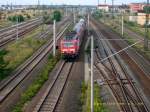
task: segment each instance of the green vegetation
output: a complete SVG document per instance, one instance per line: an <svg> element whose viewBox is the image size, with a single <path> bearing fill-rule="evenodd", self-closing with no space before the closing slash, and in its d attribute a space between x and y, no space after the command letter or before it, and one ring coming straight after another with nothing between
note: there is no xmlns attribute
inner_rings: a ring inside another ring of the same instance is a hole
<svg viewBox="0 0 150 112"><path fill-rule="evenodd" d="M41 30L41 27L33 31L27 35L26 36L25 38L21 39L14 43L8 45L8 47L6 49L8 52L6 56L5 55L4 59L9 62L8 66L6 67L14 69L18 66L25 60L32 55L32 53L36 51L39 47L45 43L47 41L40 39L36 38L32 38L38 35Z"/></svg>
<svg viewBox="0 0 150 112"><path fill-rule="evenodd" d="M87 94L86 96L87 92L86 94L87 90L87 85L83 82L81 86L81 90L80 103L82 106L84 105L85 101Z"/></svg>
<svg viewBox="0 0 150 112"><path fill-rule="evenodd" d="M138 25L131 26L131 25L125 23L125 26L134 32L136 32L136 33L141 35L144 36L145 36L145 27L146 26L142 27ZM150 32L148 32L149 34L150 35ZM148 27L150 27L149 25ZM150 40L150 36L149 37Z"/></svg>
<svg viewBox="0 0 150 112"><path fill-rule="evenodd" d="M82 93L81 96L80 100L81 99L82 108L82 112L90 112L90 96L91 92L90 94L91 90L90 85L89 83L87 87L83 82L81 90ZM107 111L102 102L100 96L100 87L96 84L94 84L94 112L107 112Z"/></svg>
<svg viewBox="0 0 150 112"><path fill-rule="evenodd" d="M101 10L97 10L92 14L94 18L98 19L103 17L103 11Z"/></svg>
<svg viewBox="0 0 150 112"><path fill-rule="evenodd" d="M30 101L31 101L31 100L37 93L43 85L48 79L49 78L49 74L53 69L58 61L59 61L60 57L60 55L57 55L55 58L51 55L50 54L47 65L44 66L42 71L34 81L24 93L22 94L21 99L16 105L13 110L12 112L23 112L23 108L26 103Z"/></svg>
<svg viewBox="0 0 150 112"><path fill-rule="evenodd" d="M91 45L90 43L85 51L88 55L89 54L91 53Z"/></svg>
<svg viewBox="0 0 150 112"><path fill-rule="evenodd" d="M124 20L124 23L130 26L137 26L137 23L136 22L128 21Z"/></svg>
<svg viewBox="0 0 150 112"><path fill-rule="evenodd" d="M136 42L137 41L133 40L133 37L130 37L125 31L124 33L124 37L122 37L121 32L117 32L120 30L118 26L117 27L117 23L115 26L112 26L112 24L111 21L107 22L107 24L104 24L111 28L111 30L120 35L120 37L127 39L129 40L126 40L129 45L130 43L130 45ZM143 44L137 44L133 46L136 50L148 59L150 60L150 50L145 51L144 48ZM137 25L134 26L133 24L133 26L128 24L126 24L126 27L133 31L134 31L138 34L140 34L144 36L144 30L143 28L143 32L142 32L140 27ZM150 35L150 32L149 33Z"/></svg>
<svg viewBox="0 0 150 112"><path fill-rule="evenodd" d="M133 46L137 51L146 57L146 58L150 60L150 50L149 49L145 50L143 44L137 44ZM134 44L135 42L133 39L132 41L132 37L131 37L126 33L125 32L124 37L128 39L127 42L130 44Z"/></svg>
<svg viewBox="0 0 150 112"><path fill-rule="evenodd" d="M3 12L1 10L0 13L0 21L2 18Z"/></svg>
<svg viewBox="0 0 150 112"><path fill-rule="evenodd" d="M143 10L145 11L143 12L148 12L146 13L150 14L150 6L144 6Z"/></svg>
<svg viewBox="0 0 150 112"><path fill-rule="evenodd" d="M26 18L29 19L32 17L28 14L26 14Z"/></svg>
<svg viewBox="0 0 150 112"><path fill-rule="evenodd" d="M62 17L61 12L56 10L51 14L53 15L48 15L46 12L43 17L43 22L46 24L52 24L53 22L53 20L60 21Z"/></svg>
<svg viewBox="0 0 150 112"><path fill-rule="evenodd" d="M52 20L60 21L62 16L60 11L55 10L53 13L52 18Z"/></svg>
<svg viewBox="0 0 150 112"><path fill-rule="evenodd" d="M25 38L21 39L14 43L8 45L5 49L7 51L2 51L2 53L0 53L1 57L0 56L2 65L3 63L7 63L8 64L4 64L1 68L0 80L4 79L6 77L15 69L28 58L41 46L47 41L45 40L40 39L36 38L32 38L34 37L38 34L41 29L42 28L39 28L35 30L34 31L27 35L26 36Z"/></svg>
<svg viewBox="0 0 150 112"><path fill-rule="evenodd" d="M3 27L8 27L14 24L13 22L6 20L0 20L0 29L5 28Z"/></svg>
<svg viewBox="0 0 150 112"><path fill-rule="evenodd" d="M5 77L6 77L8 73L10 70L11 69L6 68L8 64L8 62L4 60L4 56L8 53L6 50L0 50L0 80L1 80Z"/></svg>
<svg viewBox="0 0 150 112"><path fill-rule="evenodd" d="M43 18L43 22L46 24L52 24L53 22L51 18L52 17L48 15L44 15Z"/></svg>
<svg viewBox="0 0 150 112"><path fill-rule="evenodd" d="M22 15L17 15L13 16L9 16L8 19L8 20L12 22L18 22L16 21L21 22L25 21L25 19Z"/></svg>
<svg viewBox="0 0 150 112"><path fill-rule="evenodd" d="M44 42L45 41L33 38L24 38L24 39L17 42L8 46L6 49L8 51L7 55L5 55L4 59L10 63L8 65L7 68L15 69L18 66L25 60L30 56L31 56L33 52L37 50Z"/></svg>

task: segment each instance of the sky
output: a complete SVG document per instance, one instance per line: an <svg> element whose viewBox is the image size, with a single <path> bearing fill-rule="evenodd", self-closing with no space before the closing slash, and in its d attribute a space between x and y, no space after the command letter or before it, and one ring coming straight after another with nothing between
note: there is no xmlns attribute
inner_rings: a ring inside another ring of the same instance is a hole
<svg viewBox="0 0 150 112"><path fill-rule="evenodd" d="M98 1L98 0L40 0L40 4L43 5L43 4L50 5L60 5L64 4L71 5L97 5ZM0 0L0 5L12 4L21 5L34 5L38 4L38 0ZM131 3L136 2L145 2L148 0L114 0L114 4L118 5L119 4L123 4L121 3L127 4L133 2ZM105 0L99 0L99 2L100 4L104 4L104 2ZM111 1L113 0L106 0L106 2L107 4L111 4Z"/></svg>

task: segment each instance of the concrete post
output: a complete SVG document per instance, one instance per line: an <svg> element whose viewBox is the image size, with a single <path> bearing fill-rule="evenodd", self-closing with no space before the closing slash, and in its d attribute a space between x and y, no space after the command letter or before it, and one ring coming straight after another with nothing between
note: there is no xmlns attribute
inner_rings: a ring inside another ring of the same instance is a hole
<svg viewBox="0 0 150 112"><path fill-rule="evenodd" d="M149 48L148 44L149 30L148 26L149 28L149 10L150 9L146 8L146 21L145 28L145 32L144 45L144 49L147 50L149 49L148 46ZM147 0L147 8L149 5L149 0Z"/></svg>
<svg viewBox="0 0 150 112"><path fill-rule="evenodd" d="M88 15L88 36L89 34L89 13Z"/></svg>
<svg viewBox="0 0 150 112"><path fill-rule="evenodd" d="M75 8L73 12L74 16L74 25L76 23L76 19L75 10Z"/></svg>
<svg viewBox="0 0 150 112"><path fill-rule="evenodd" d="M91 112L94 112L94 92L93 79L93 53L94 49L93 51L94 47L93 36L91 36Z"/></svg>
<svg viewBox="0 0 150 112"><path fill-rule="evenodd" d="M20 39L19 38L18 27L19 20L18 19L19 19L17 14L17 34L16 40Z"/></svg>
<svg viewBox="0 0 150 112"><path fill-rule="evenodd" d="M53 23L53 56L57 55L56 54L56 20L54 20Z"/></svg>
<svg viewBox="0 0 150 112"><path fill-rule="evenodd" d="M124 18L122 14L122 38L124 35Z"/></svg>

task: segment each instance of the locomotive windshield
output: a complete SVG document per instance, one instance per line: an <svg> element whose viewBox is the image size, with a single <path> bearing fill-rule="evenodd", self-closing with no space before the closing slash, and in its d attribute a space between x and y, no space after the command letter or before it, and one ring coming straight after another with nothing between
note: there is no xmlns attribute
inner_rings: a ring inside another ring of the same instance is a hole
<svg viewBox="0 0 150 112"><path fill-rule="evenodd" d="M73 47L73 43L71 42L65 42L64 45L64 47Z"/></svg>
<svg viewBox="0 0 150 112"><path fill-rule="evenodd" d="M66 38L64 39L69 40L73 38L73 36L72 35L68 35L64 37Z"/></svg>

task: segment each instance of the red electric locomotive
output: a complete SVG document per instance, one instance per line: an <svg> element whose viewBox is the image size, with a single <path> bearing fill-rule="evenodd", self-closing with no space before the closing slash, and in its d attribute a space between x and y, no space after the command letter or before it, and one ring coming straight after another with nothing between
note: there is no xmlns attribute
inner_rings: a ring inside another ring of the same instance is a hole
<svg viewBox="0 0 150 112"><path fill-rule="evenodd" d="M62 55L66 58L68 58L73 57L73 58L79 55L79 52L80 48L83 38L83 37L85 30L85 23L84 19L80 19L80 20L75 26L72 32L69 33L64 36L64 37L60 42L60 51Z"/></svg>

